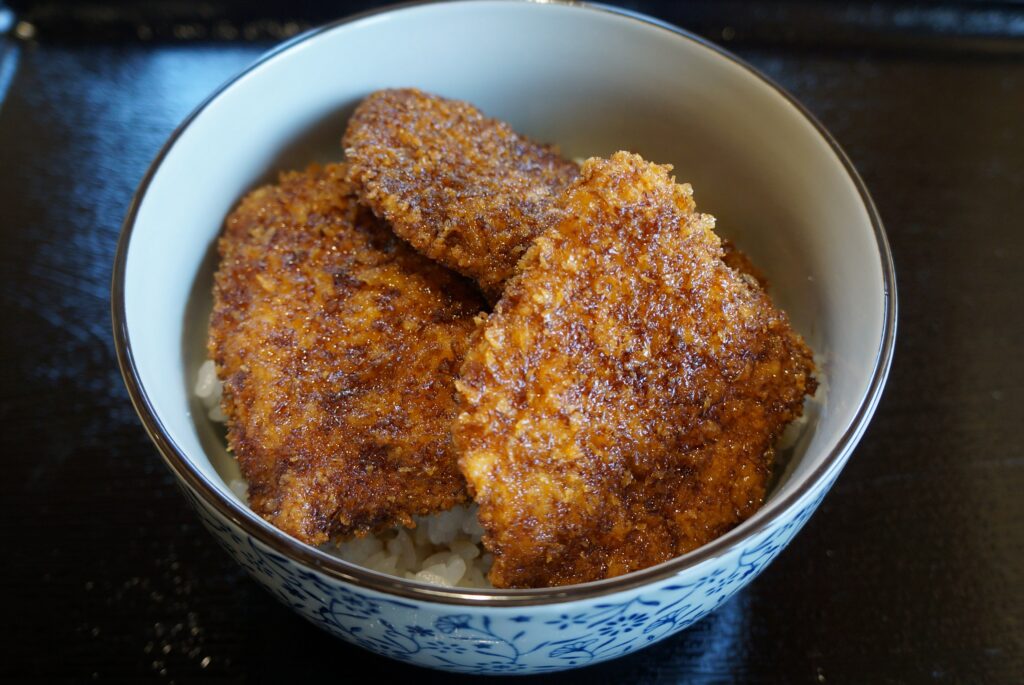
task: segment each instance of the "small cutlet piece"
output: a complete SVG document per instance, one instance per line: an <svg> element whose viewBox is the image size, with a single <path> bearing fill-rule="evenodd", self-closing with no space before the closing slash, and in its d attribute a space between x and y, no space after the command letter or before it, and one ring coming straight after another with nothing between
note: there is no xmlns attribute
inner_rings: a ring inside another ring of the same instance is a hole
<svg viewBox="0 0 1024 685"><path fill-rule="evenodd" d="M724 264L712 216L696 213L690 186L674 184L669 167L650 164L637 155L620 152L608 159L589 159L560 202L564 218L536 239L494 311L474 334L457 382L463 407L453 432L463 473L479 506L485 546L495 554L489 579L497 587L544 587L593 581L648 567L696 548L736 526L761 506L774 457L773 446L786 424L801 415L804 396L815 392L812 353L760 287Z"/></svg>
<svg viewBox="0 0 1024 685"><path fill-rule="evenodd" d="M279 183L250 192L229 217L219 243L220 265L216 275L208 349L224 385L222 407L228 422L228 442L249 485L250 507L278 528L309 544L412 523L412 516L445 510L467 498L449 431L456 414L454 380L483 300L473 283L419 255L368 210L358 205L347 181L345 164L281 174Z"/></svg>
<svg viewBox="0 0 1024 685"><path fill-rule="evenodd" d="M747 255L743 252L730 240L722 238L721 243L723 254L722 259L725 264L739 273L746 275L753 279L762 289L766 289L770 286L767 277L750 259Z"/></svg>
<svg viewBox="0 0 1024 685"><path fill-rule="evenodd" d="M577 164L560 156L556 150L516 134L506 123L486 117L469 103L442 98L413 89L375 91L362 102L351 117L343 141L352 182L361 201L390 222L395 232L425 255L477 281L488 297L495 301L534 237L554 221L551 215L554 199L579 174Z"/></svg>

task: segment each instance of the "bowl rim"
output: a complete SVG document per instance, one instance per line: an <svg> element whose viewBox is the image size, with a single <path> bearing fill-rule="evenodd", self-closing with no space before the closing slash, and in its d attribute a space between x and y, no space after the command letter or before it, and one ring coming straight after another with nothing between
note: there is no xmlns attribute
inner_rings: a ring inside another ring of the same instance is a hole
<svg viewBox="0 0 1024 685"><path fill-rule="evenodd" d="M153 160L133 196L118 241L111 285L111 311L117 360L133 406L168 468L209 506L265 546L328 577L381 593L434 603L483 607L508 607L551 604L590 599L657 583L731 551L738 543L770 528L807 496L819 488L837 466L841 467L862 435L877 406L892 363L897 323L896 275L888 239L877 210L865 184L844 151L816 117L781 86L742 59L710 41L667 22L633 10L601 4L568 0L422 0L388 5L338 19L305 32L272 48L214 90L176 127ZM292 538L220 492L193 466L183 450L172 439L156 413L138 374L127 328L124 288L128 249L139 209L157 170L184 131L222 93L246 75L298 45L334 29L379 15L437 4L491 4L495 2L512 4L555 5L581 11L607 14L669 32L738 65L779 94L809 122L829 146L853 182L870 219L881 264L884 291L883 327L869 385L856 413L832 450L792 493L783 498L765 503L754 521L749 520L695 550L652 567L608 579L567 586L527 589L476 589L433 586L385 574L348 562Z"/></svg>

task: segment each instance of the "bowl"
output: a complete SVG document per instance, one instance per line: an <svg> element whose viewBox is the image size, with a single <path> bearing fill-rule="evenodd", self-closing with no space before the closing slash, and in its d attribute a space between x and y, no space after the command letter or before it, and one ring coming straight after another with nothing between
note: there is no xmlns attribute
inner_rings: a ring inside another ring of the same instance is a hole
<svg viewBox="0 0 1024 685"><path fill-rule="evenodd" d="M876 407L892 358L896 316L894 271L884 231L864 185L836 142L791 96L742 61L693 34L639 14L602 6L549 2L472 1L407 5L355 16L306 33L267 54L212 95L176 129L142 181L125 222L117 253L112 298L115 339L122 373L141 420L203 523L236 561L292 610L343 639L383 655L424 666L469 673L532 673L572 668L627 654L678 632L721 605L769 564L813 513L847 461ZM242 195L280 170L341 157L340 140L349 112L375 88L413 86L473 103L535 139L557 142L569 156L605 155L624 148L657 162L674 164L679 179L692 182L699 207L718 216L720 233L734 239L769 276L773 295L818 355L827 385L808 406L808 418L762 508L742 525L695 551L654 567L599 582L550 589L468 590L426 585L361 568L290 538L251 512L226 484L234 463L192 392L196 370L205 358L204 337L210 308L214 245L224 218Z"/></svg>

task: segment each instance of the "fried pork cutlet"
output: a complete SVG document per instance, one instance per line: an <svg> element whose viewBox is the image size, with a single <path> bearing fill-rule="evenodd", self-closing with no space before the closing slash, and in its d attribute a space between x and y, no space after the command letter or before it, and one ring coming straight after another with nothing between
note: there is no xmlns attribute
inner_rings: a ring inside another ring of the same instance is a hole
<svg viewBox="0 0 1024 685"><path fill-rule="evenodd" d="M486 117L470 104L438 97L413 89L375 91L360 104L350 120L342 143L351 166L350 177L361 200L392 224L394 231L425 255L477 281L490 298L495 301L533 238L551 222L552 200L578 175L578 165L561 157L555 150L516 134L506 123Z"/></svg>
<svg viewBox="0 0 1024 685"><path fill-rule="evenodd" d="M787 423L801 415L803 398L815 390L811 352L760 287L724 264L712 217L696 213L689 185L675 185L667 166L651 165L638 156L620 152L608 160L591 159L560 202L563 218L534 242L494 311L474 335L457 383L463 402L454 432L462 469L479 505L485 545L495 554L490 579L496 587L542 587L592 581L651 566L698 547L737 525L761 505L773 457L773 444Z"/></svg>
<svg viewBox="0 0 1024 685"><path fill-rule="evenodd" d="M339 164L281 175L278 185L260 188L247 196L230 216L219 244L221 263L215 278L215 302L208 348L224 383L223 408L228 420L228 441L248 482L251 507L278 528L309 544L413 522L411 516L444 510L467 498L451 445L450 428L456 412L453 382L482 300L472 283L417 254L356 201L345 178L348 169Z"/></svg>

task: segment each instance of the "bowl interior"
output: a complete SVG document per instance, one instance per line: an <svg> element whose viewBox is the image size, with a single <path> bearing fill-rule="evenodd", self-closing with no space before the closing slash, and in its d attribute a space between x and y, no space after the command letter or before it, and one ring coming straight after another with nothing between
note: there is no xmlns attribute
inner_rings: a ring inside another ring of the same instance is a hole
<svg viewBox="0 0 1024 685"><path fill-rule="evenodd" d="M416 6L371 16L320 31L259 63L209 102L178 135L149 180L132 223L124 274L124 323L141 386L166 433L203 477L228 498L235 498L222 479L236 469L219 434L191 394L197 369L205 358L205 336L215 258L214 243L226 214L243 194L281 170L342 157L339 143L348 114L363 96L378 88L410 86L469 101L535 139L557 143L568 156L606 155L620 148L635 151L652 161L674 164L678 179L693 183L698 207L717 216L720 234L733 238L770 277L773 295L822 360L828 386L810 407L811 417L768 501L800 488L848 431L869 389L883 335L886 307L885 278L868 207L836 152L794 105L757 75L707 46L662 27L600 9L551 4L472 2Z"/></svg>

